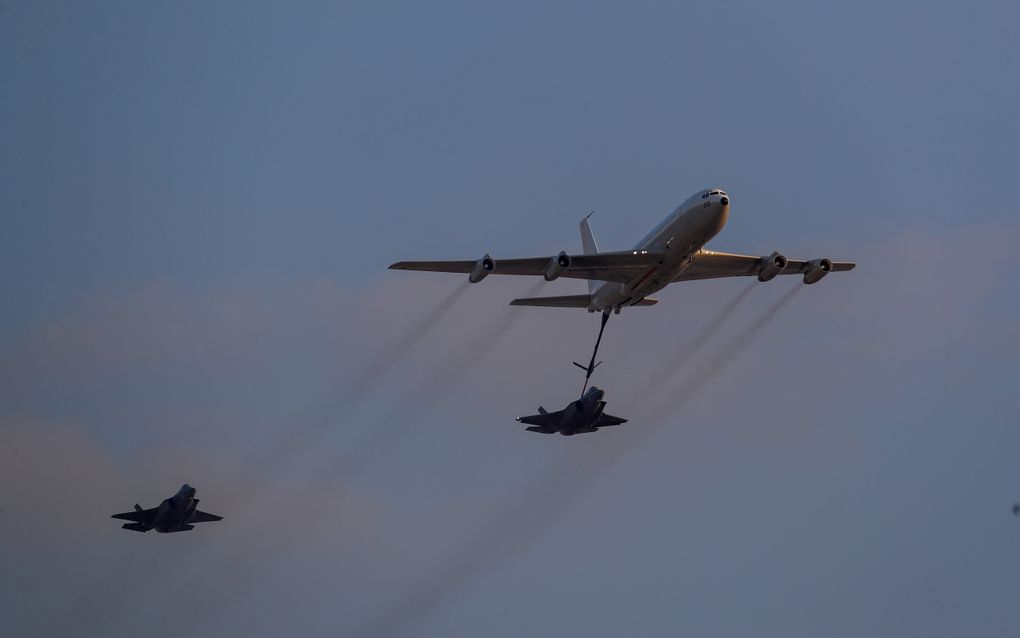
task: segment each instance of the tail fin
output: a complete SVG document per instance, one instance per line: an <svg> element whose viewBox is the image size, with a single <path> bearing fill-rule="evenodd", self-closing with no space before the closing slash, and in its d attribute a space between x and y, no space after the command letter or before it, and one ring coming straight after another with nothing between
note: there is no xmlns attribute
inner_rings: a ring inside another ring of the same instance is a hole
<svg viewBox="0 0 1020 638"><path fill-rule="evenodd" d="M545 415L548 414L547 410L543 409L545 408L541 406L538 407L538 411L541 415Z"/></svg>
<svg viewBox="0 0 1020 638"><path fill-rule="evenodd" d="M595 211L591 212L580 221L580 231L583 254L588 255L598 254L598 248L595 240L588 220ZM600 283L594 280L588 280L589 293L594 294Z"/></svg>

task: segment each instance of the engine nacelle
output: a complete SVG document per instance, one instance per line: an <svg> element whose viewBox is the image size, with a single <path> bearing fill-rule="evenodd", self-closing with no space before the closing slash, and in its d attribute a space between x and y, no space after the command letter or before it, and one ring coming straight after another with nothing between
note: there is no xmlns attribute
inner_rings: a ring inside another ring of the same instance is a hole
<svg viewBox="0 0 1020 638"><path fill-rule="evenodd" d="M808 261L808 269L803 278L803 283L808 284L813 284L819 281L832 270L832 261L826 258Z"/></svg>
<svg viewBox="0 0 1020 638"><path fill-rule="evenodd" d="M767 282L779 275L786 269L788 262L786 258L778 252L773 252L770 256L762 258L762 266L757 277L759 282Z"/></svg>
<svg viewBox="0 0 1020 638"><path fill-rule="evenodd" d="M544 277L546 281L552 281L558 278L571 263L571 258L565 251L561 251L558 256L551 257L543 273Z"/></svg>
<svg viewBox="0 0 1020 638"><path fill-rule="evenodd" d="M469 274L469 282L474 283L478 283L494 270L495 266L494 260L487 254L484 257L477 261L473 269Z"/></svg>

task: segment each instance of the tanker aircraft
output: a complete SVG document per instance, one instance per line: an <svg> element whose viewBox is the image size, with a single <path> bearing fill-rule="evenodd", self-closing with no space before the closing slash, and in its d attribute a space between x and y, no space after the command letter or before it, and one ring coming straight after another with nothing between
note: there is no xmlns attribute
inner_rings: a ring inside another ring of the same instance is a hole
<svg viewBox="0 0 1020 638"><path fill-rule="evenodd" d="M854 263L820 258L809 260L793 260L776 251L766 256L752 256L707 250L704 246L724 228L729 214L731 198L719 187L698 191L676 208L629 251L599 252L588 221L590 214L579 222L583 253L571 255L564 251L554 256L497 260L487 254L476 260L450 261L402 261L390 265L389 269L461 273L467 274L470 282L478 283L491 274L543 276L547 282L561 277L588 280L588 294L514 299L510 305L525 306L584 308L590 312L619 313L623 307L654 305L658 301L649 296L671 283L714 278L756 276L760 282L766 282L780 275L802 275L804 284L816 283L831 272L848 271L855 267Z"/></svg>
<svg viewBox="0 0 1020 638"><path fill-rule="evenodd" d="M583 308L592 313L602 311L601 326L589 366L577 365L586 370L585 387L596 366L595 359L610 312L619 314L623 307L653 306L658 300L649 296L671 283L716 278L756 276L759 282L767 282L779 275L802 275L804 284L814 284L831 272L852 270L856 263L835 261L828 258L793 260L776 251L764 257L721 252L705 249L706 243L720 233L728 220L731 197L721 188L709 188L695 193L678 206L630 250L600 253L588 221L590 214L579 222L583 254L570 255L566 251L547 257L494 260L488 253L478 260L448 261L402 261L390 265L389 269L461 273L467 274L470 283L478 283L491 274L542 276L548 282L562 277L588 280L588 294L521 298L512 300L510 305L570 308Z"/></svg>

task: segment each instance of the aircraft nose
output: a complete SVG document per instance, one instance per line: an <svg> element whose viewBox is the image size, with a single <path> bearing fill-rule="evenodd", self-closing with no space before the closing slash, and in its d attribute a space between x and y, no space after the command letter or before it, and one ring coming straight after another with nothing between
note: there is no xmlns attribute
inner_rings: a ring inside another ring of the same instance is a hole
<svg viewBox="0 0 1020 638"><path fill-rule="evenodd" d="M725 207L726 205L727 207L729 203L729 199L727 196L723 196L720 200L720 204Z"/></svg>

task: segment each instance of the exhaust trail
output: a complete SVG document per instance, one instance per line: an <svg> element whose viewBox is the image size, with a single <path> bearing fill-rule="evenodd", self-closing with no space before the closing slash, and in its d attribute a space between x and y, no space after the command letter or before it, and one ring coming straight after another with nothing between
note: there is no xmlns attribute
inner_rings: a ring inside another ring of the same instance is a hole
<svg viewBox="0 0 1020 638"><path fill-rule="evenodd" d="M470 282L464 281L451 291L442 299L424 316L423 320L412 326L389 347L381 352L368 364L365 374L361 375L347 394L358 396L362 396L364 391L369 389L394 366L406 357L416 344L422 339L443 319L469 288Z"/></svg>
<svg viewBox="0 0 1020 638"><path fill-rule="evenodd" d="M804 288L798 283L751 321L748 327L727 343L710 359L699 361L698 367L690 372L646 412L644 418L657 421L665 417L669 408L685 403L720 375L732 361L748 347L775 319L780 311Z"/></svg>
<svg viewBox="0 0 1020 638"><path fill-rule="evenodd" d="M268 457L262 460L253 460L251 467L275 467L278 472L294 456L314 445L318 439L337 425L341 416L357 408L375 389L379 382L413 350L452 309L468 289L471 283L464 281L451 291L428 311L423 320L412 325L389 346L372 358L349 384L336 390L335 395L325 398L298 417L286 431L286 438L267 450ZM265 473L260 471L260 476L267 479Z"/></svg>
<svg viewBox="0 0 1020 638"><path fill-rule="evenodd" d="M376 420L364 436L346 449L330 468L346 480L355 479L365 475L407 432L414 422L405 415L416 403L426 407L436 405L483 362L523 315L516 309L509 309L493 324L486 326L421 384L398 399L384 415ZM440 321L470 286L466 281L439 302L416 328L402 335L393 345L382 352L368 366L368 373L326 406L317 406L306 415L296 420L301 429L285 450L275 449L262 463L252 465L256 474L248 491L252 498L266 498L274 482L282 476L284 462L296 458L300 452L308 449L330 430L326 426L335 425L338 417L359 403L392 368ZM246 565L232 552L226 555L210 556L196 554L180 575L179 582L186 583L219 565L231 564L234 571L232 597L247 584L257 580L257 571L263 567L262 562ZM289 542L293 545L314 532L317 526L307 524L296 528ZM540 279L523 294L530 296L538 292L547 283ZM238 509L252 509L253 501L234 506L231 518L240 519ZM124 619L106 616L106 626ZM184 585L173 585L174 597ZM212 606L206 610L197 610L208 614L215 613ZM125 585L125 594L136 587ZM139 606L128 604L127 608Z"/></svg>
<svg viewBox="0 0 1020 638"><path fill-rule="evenodd" d="M538 474L508 507L490 517L460 546L464 551L458 551L426 578L400 596L350 634L354 636L393 637L408 633L444 602L452 600L482 577L499 571L549 531L554 523L581 500L631 452L667 423L662 419L651 419L639 428L635 427L627 438L599 439L592 441L593 449L572 449L544 472ZM701 389L716 379L754 340L776 317L781 309L791 301L802 287L798 285L755 317L748 328L726 343L706 367L682 387L680 394L670 397L669 406L674 407L685 404ZM747 295L745 290L737 299Z"/></svg>
<svg viewBox="0 0 1020 638"><path fill-rule="evenodd" d="M669 355L662 365L647 377L641 388L652 387L657 383L675 373L678 367L682 368L690 364L692 357L702 349L721 329L741 304L758 285L756 281L747 285L732 299L722 308L710 318L707 324L699 334L683 343Z"/></svg>
<svg viewBox="0 0 1020 638"><path fill-rule="evenodd" d="M346 386L338 386L335 394L322 400L294 418L286 429L259 452L252 453L242 467L249 468L245 473L247 489L240 501L236 500L231 504L230 518L239 519L252 509L255 499L264 498L273 484L290 464L332 430L342 414L355 408L372 392L381 380L398 364L440 323L463 296L471 284L465 281L459 284L430 308L422 319L397 336L395 340L369 360L360 375ZM88 615L95 625L89 628L89 633L101 634L127 610L142 606L148 594L148 576L130 571L114 582L85 589L79 599L70 602L66 609L53 615L54 628L70 618L79 618ZM179 573L188 573L194 579L200 564L213 559L197 551ZM49 635L51 630L44 627L41 635Z"/></svg>
<svg viewBox="0 0 1020 638"><path fill-rule="evenodd" d="M440 367L433 372L419 385L394 402L391 406L372 426L362 439L346 450L341 463L343 467L342 475L348 478L360 477L368 467L374 464L392 444L404 437L408 428L413 427L414 419L408 418L408 412L416 408L419 413L425 409L439 405L469 376L476 371L486 358L501 342L523 315L514 309L500 317L493 325L484 327L474 338L456 352ZM524 292L522 296L533 296L545 286L545 280L540 280Z"/></svg>
<svg viewBox="0 0 1020 638"><path fill-rule="evenodd" d="M282 430L279 436L260 451L252 454L243 466L251 469L246 500L234 504L235 512L242 512L251 506L251 500L265 494L290 466L296 463L302 454L312 449L326 436L342 425L342 417L353 412L371 395L384 377L407 357L414 349L448 314L472 284L466 281L459 284L429 309L422 320L409 327L390 344L369 360L352 380L345 382L336 381L335 392L330 396L322 398L290 421L290 425Z"/></svg>

